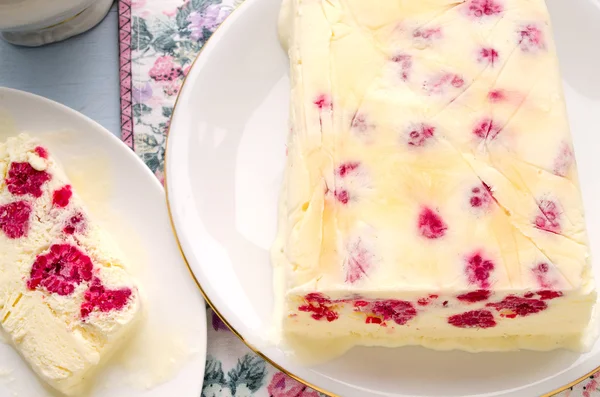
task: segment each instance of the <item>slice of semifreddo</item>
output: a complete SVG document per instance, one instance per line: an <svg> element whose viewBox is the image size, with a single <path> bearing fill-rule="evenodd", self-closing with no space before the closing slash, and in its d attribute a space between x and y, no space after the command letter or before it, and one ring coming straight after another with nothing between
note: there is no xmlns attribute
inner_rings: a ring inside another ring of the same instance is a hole
<svg viewBox="0 0 600 397"><path fill-rule="evenodd" d="M290 35L286 38L291 66L291 126L278 241L274 248L275 265L285 269L283 328L286 334L318 339L350 337L356 345L421 345L432 348L477 351L576 349L586 350L587 332L596 295L576 166L548 12L543 0L398 1L394 0L290 0L282 15Z"/></svg>
<svg viewBox="0 0 600 397"><path fill-rule="evenodd" d="M141 302L137 287L126 269L118 249L90 215L60 166L40 142L23 134L0 143L0 313L1 327L17 350L41 379L60 392L67 395L80 395L97 369L115 350L133 328L139 315Z"/></svg>

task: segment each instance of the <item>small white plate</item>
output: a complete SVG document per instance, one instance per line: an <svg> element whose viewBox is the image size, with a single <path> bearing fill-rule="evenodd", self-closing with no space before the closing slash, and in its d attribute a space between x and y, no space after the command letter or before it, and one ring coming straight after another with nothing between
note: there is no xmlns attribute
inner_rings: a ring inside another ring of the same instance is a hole
<svg viewBox="0 0 600 397"><path fill-rule="evenodd" d="M245 341L288 372L330 393L346 397L389 396L537 396L562 388L600 365L600 342L590 354L580 355L562 350L548 353L525 352L474 354L459 352L438 352L415 347L394 349L374 348L355 348L341 358L323 365L304 367L289 360L281 350L265 343L273 309L272 273L269 250L275 236L278 199L284 167L289 99L288 61L277 39L277 17L281 0L247 0L221 27L206 46L187 77L172 119L167 154L167 184L173 220L182 248L196 277L212 304ZM600 36L600 6L596 0L569 1L547 0L553 19L580 171L590 236L596 255L600 250L600 179L600 137L597 120L600 107L600 52L593 51Z"/></svg>
<svg viewBox="0 0 600 397"><path fill-rule="evenodd" d="M95 217L110 233L125 255L132 273L138 281L144 298L145 318L133 339L100 375L91 397L198 397L201 393L206 351L206 319L205 304L181 256L170 225L162 187L155 177L137 156L118 139L100 125L71 109L41 97L10 89L0 88L0 140L23 131L39 138L63 164L73 183ZM51 395L11 346L0 342L0 396L46 397Z"/></svg>

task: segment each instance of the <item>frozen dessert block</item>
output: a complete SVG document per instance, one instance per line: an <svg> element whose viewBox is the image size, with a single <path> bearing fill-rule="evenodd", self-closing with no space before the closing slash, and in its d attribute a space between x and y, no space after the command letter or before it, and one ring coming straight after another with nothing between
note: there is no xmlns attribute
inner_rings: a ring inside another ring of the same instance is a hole
<svg viewBox="0 0 600 397"><path fill-rule="evenodd" d="M378 0L289 0L281 17L290 34L285 38L291 62L291 129L278 241L274 248L276 265L285 269L283 332L297 336L320 339L350 337L356 345L421 345L433 348L484 351L521 349L587 348L581 342L596 299L581 197L549 16L543 0L438 0L416 1Z"/></svg>
<svg viewBox="0 0 600 397"><path fill-rule="evenodd" d="M0 144L0 319L2 328L16 348L40 378L57 390L67 395L79 395L84 383L115 349L134 324L140 309L140 300L137 289L116 250L105 234L92 219L61 168L42 145L24 134Z"/></svg>

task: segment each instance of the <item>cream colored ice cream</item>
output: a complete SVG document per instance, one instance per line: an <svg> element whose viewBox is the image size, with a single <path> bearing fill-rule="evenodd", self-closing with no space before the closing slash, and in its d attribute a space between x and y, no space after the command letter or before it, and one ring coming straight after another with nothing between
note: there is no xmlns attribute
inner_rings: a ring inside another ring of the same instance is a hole
<svg viewBox="0 0 600 397"><path fill-rule="evenodd" d="M0 144L0 319L2 328L16 348L37 374L52 387L67 395L79 395L96 370L110 355L133 327L140 311L140 300L137 288L125 269L118 250L90 216L60 167L41 144L24 134Z"/></svg>
<svg viewBox="0 0 600 397"><path fill-rule="evenodd" d="M582 340L596 297L577 174L548 12L543 0L290 0L282 11L282 41L288 46L291 65L291 128L278 242L274 248L275 265L285 270L284 333L318 339L353 337L355 345L423 345L431 348L482 351L521 349L547 350L557 348L585 349Z"/></svg>

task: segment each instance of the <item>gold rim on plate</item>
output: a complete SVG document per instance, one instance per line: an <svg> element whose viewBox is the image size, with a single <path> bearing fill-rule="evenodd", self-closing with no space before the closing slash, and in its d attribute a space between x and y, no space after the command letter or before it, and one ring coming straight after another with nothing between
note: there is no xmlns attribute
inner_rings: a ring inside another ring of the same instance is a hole
<svg viewBox="0 0 600 397"><path fill-rule="evenodd" d="M194 66L206 47L209 45L210 41L232 15L245 6L245 2L232 11L217 28L204 44L192 62L188 71L182 82L181 87L177 95L170 120L165 143L164 174L164 184L168 214L172 231L174 236L180 253L191 276L203 297L213 311L230 330L235 335L252 351L277 369L300 383L317 391L329 397L342 397L323 389L303 379L287 370L275 362L260 351L245 339L228 321L220 312L205 292L196 277L190 266L187 258L182 248L181 243L174 222L171 209L167 179L167 166L168 144L172 122L176 112L176 108L188 76L192 71ZM542 397L551 397L576 385L600 370L600 365L593 370L577 379L559 388L539 396Z"/></svg>

